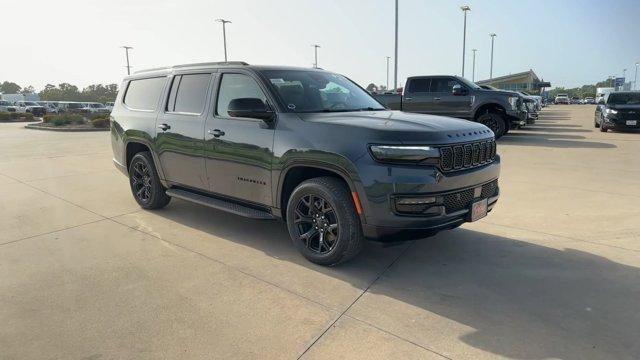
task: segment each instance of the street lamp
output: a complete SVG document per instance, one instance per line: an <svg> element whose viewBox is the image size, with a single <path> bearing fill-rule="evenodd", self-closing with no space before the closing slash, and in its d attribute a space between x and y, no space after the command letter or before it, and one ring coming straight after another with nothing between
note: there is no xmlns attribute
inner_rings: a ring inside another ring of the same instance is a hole
<svg viewBox="0 0 640 360"><path fill-rule="evenodd" d="M227 51L226 32L226 25L227 23L231 23L232 22L224 19L219 18L221 19L217 19L214 21L222 23L223 34L224 52L224 57L226 63L227 61Z"/></svg>
<svg viewBox="0 0 640 360"><path fill-rule="evenodd" d="M491 52L490 71L490 79L494 78L493 77L492 75L493 73L493 68L494 50L494 40L497 35L494 33L489 34L489 35L491 38Z"/></svg>
<svg viewBox="0 0 640 360"><path fill-rule="evenodd" d="M320 45L316 44L313 44L310 46L314 47L314 66L312 67L317 68L318 68L318 64L317 49L320 48Z"/></svg>
<svg viewBox="0 0 640 360"><path fill-rule="evenodd" d="M395 40L394 61L394 90L395 92L397 88L398 72L398 30L399 26L398 13L398 0L395 0Z"/></svg>
<svg viewBox="0 0 640 360"><path fill-rule="evenodd" d="M468 5L464 5L459 8L463 11L464 15L463 39L462 58L462 75L460 76L464 77L465 67L465 58L466 38L466 32L467 16L467 12L471 10L471 9Z"/></svg>
<svg viewBox="0 0 640 360"><path fill-rule="evenodd" d="M634 90L637 90L638 88L637 83L638 67L640 64L640 63L636 62L635 65L635 69L634 86Z"/></svg>
<svg viewBox="0 0 640 360"><path fill-rule="evenodd" d="M127 75L130 75L130 69L129 54L129 50L134 48L130 46L122 46L120 47L125 49L126 57L126 61Z"/></svg>
<svg viewBox="0 0 640 360"><path fill-rule="evenodd" d="M472 81L475 82L475 69L476 55L477 49L472 49L473 53L473 58L472 75Z"/></svg>
<svg viewBox="0 0 640 360"><path fill-rule="evenodd" d="M389 89L389 62L391 57L387 56L386 57L386 91L390 90Z"/></svg>

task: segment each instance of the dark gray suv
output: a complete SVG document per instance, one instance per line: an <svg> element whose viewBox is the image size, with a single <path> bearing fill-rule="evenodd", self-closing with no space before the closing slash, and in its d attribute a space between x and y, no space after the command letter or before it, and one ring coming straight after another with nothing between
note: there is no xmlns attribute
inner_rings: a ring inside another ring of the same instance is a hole
<svg viewBox="0 0 640 360"><path fill-rule="evenodd" d="M252 218L285 220L294 244L307 259L323 265L333 265L355 256L366 239L393 241L424 237L482 218L491 210L497 201L500 164L493 133L484 125L457 119L387 110L364 90L344 76L317 69L249 65L239 62L182 65L139 72L125 79L111 114L111 136L115 164L129 179L134 198L145 210L165 207L175 197Z"/></svg>

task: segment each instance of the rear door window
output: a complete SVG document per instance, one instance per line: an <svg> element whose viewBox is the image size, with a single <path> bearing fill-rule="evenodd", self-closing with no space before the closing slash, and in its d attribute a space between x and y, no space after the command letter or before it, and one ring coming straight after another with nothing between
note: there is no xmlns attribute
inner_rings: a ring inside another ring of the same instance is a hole
<svg viewBox="0 0 640 360"><path fill-rule="evenodd" d="M167 111L171 112L175 112L195 114L200 114L203 112L211 76L210 74L187 74L174 77L167 107Z"/></svg>
<svg viewBox="0 0 640 360"><path fill-rule="evenodd" d="M151 111L155 110L160 96L161 95L166 78L164 77L156 77L158 78L153 78L134 80L130 81L124 98L124 102L130 109L139 110Z"/></svg>
<svg viewBox="0 0 640 360"><path fill-rule="evenodd" d="M418 78L410 80L408 92L413 93L429 92L429 79L425 78Z"/></svg>

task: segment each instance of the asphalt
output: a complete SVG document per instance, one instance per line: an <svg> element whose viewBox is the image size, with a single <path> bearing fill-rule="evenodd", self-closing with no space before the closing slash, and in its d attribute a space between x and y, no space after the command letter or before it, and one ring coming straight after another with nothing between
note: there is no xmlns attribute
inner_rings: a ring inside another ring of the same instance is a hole
<svg viewBox="0 0 640 360"><path fill-rule="evenodd" d="M126 179L112 166L109 133L58 133L25 129L23 124L0 124L0 359L155 359L159 358L308 359L474 359L503 357L521 359L640 359L640 133L602 133L593 128L593 106L569 105L546 108L537 124L525 130L514 131L499 141L498 150L502 158L501 198L495 210L485 219L430 238L393 247L370 243L356 260L334 268L318 267L304 260L293 248L283 223L250 220L178 200L159 211L142 211L133 200Z"/></svg>

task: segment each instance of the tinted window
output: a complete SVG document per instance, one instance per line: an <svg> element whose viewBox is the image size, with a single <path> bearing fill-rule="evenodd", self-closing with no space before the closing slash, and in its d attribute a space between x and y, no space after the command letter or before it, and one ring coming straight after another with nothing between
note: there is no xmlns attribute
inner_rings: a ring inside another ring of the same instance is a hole
<svg viewBox="0 0 640 360"><path fill-rule="evenodd" d="M256 81L252 78L246 75L240 74L224 74L221 81L217 102L216 114L223 116L229 116L227 111L229 104L233 99L244 98L256 98L260 99L264 102L266 102L266 97Z"/></svg>
<svg viewBox="0 0 640 360"><path fill-rule="evenodd" d="M173 82L167 107L168 112L169 111L188 113L201 114L203 110L206 99L206 94L208 87L210 78L210 74L190 74L175 77Z"/></svg>
<svg viewBox="0 0 640 360"><path fill-rule="evenodd" d="M429 92L429 79L423 78L420 78L416 79L412 79L409 84L409 89L408 89L410 93L423 92Z"/></svg>
<svg viewBox="0 0 640 360"><path fill-rule="evenodd" d="M610 93L606 104L629 105L636 105L640 104L640 93Z"/></svg>
<svg viewBox="0 0 640 360"><path fill-rule="evenodd" d="M124 99L124 103L130 108L138 110L155 110L158 99L162 91L166 79L164 76L159 78L154 78L135 80L130 81Z"/></svg>
<svg viewBox="0 0 640 360"><path fill-rule="evenodd" d="M437 79L432 79L431 84L431 92L452 92L453 88L453 86L459 84L455 79L443 78L435 78Z"/></svg>

